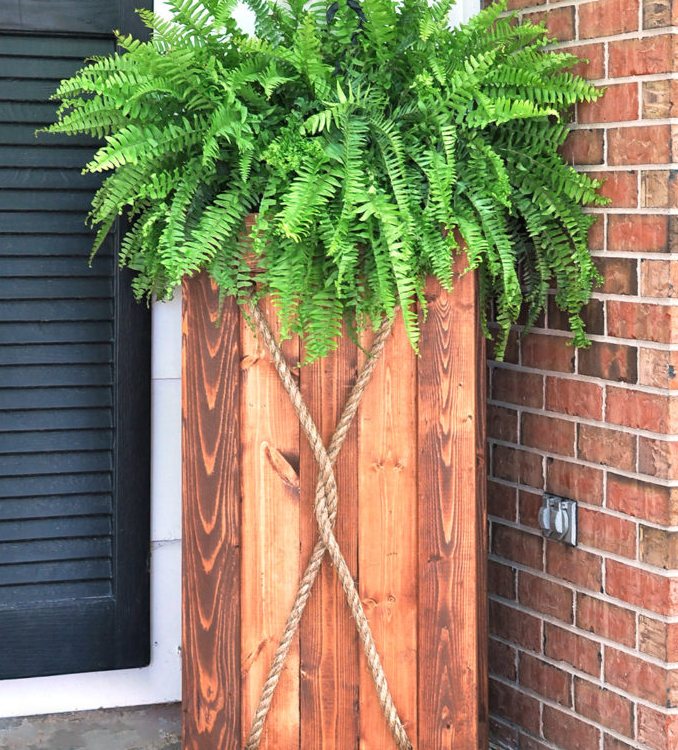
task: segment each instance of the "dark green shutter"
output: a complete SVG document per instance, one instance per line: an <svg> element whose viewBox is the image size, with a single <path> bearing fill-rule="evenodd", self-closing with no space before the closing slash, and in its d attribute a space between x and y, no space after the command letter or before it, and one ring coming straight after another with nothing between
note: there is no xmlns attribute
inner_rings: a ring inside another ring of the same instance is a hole
<svg viewBox="0 0 678 750"><path fill-rule="evenodd" d="M0 4L0 679L143 666L149 662L149 616L150 336L148 311L132 301L127 277L115 268L117 234L111 237L90 269L87 264L91 236L83 222L99 178L79 174L94 149L94 141L33 134L35 129L52 121L55 105L48 100L58 81L80 68L85 57L113 52L112 28L131 29L133 8L144 3L105 0L4 0Z"/></svg>

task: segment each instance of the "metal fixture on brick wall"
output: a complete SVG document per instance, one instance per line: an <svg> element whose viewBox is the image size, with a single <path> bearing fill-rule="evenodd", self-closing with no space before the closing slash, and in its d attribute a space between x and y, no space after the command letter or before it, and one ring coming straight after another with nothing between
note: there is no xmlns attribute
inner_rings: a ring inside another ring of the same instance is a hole
<svg viewBox="0 0 678 750"><path fill-rule="evenodd" d="M571 546L577 546L577 503L573 500L545 493L539 515L539 524L542 532L547 538L562 542Z"/></svg>

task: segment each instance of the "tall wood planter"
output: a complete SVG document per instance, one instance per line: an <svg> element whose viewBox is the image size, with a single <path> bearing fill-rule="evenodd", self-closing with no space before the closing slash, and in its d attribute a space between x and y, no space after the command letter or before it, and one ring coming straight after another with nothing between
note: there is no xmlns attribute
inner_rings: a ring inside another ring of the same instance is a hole
<svg viewBox="0 0 678 750"><path fill-rule="evenodd" d="M485 572L484 355L478 331L475 279L470 274L459 278L452 296L429 284L430 315L423 329L420 358L414 356L398 321L335 466L340 495L336 535L357 582L398 710L413 741L419 750L476 750L487 745ZM260 692L316 535L312 506L317 469L294 412L263 347L230 301L226 302L219 325L218 294L204 275L186 283L183 292L183 697L185 750L239 750L243 745ZM342 591L326 558L274 699L261 747L270 750L389 750L393 747ZM329 441L363 352L346 339L334 356L298 370L301 389L321 432ZM300 356L298 341L285 343L288 361L295 364ZM271 308L264 310L274 325Z"/></svg>

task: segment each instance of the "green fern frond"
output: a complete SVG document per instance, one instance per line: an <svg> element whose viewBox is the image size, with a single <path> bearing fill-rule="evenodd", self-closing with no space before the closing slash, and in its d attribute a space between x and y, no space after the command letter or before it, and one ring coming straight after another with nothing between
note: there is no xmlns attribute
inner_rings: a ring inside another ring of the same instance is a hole
<svg viewBox="0 0 678 750"><path fill-rule="evenodd" d="M603 204L598 183L564 162L560 151L569 133L567 117L576 103L596 100L602 91L571 72L576 57L550 48L547 30L506 13L506 0L489 5L466 24L450 29L450 0L337 0L336 4L320 0L245 0L256 16L254 35L243 33L235 17L236 0L169 0L170 19L142 9L140 17L153 34L149 42L118 34L119 53L93 59L56 89L57 119L48 132L92 136L103 141L85 170L106 173L88 216L96 230L93 253L102 245L122 214L132 221L120 244L120 262L136 271L132 289L139 298L169 298L181 279L206 269L224 294L243 302L270 294L278 311L283 336L301 334L306 362L335 349L343 330L357 333L401 308L407 334L416 350L426 275L431 274L451 290L455 254L465 251L469 268L477 272L483 331L498 329L495 352L500 356L522 310L531 325L550 297L568 317L576 346L587 343L580 312L599 278L586 244L592 218L583 208Z"/></svg>

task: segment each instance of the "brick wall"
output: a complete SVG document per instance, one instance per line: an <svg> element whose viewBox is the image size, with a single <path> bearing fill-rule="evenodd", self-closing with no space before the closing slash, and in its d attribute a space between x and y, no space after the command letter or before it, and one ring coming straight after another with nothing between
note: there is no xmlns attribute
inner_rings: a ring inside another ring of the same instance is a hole
<svg viewBox="0 0 678 750"><path fill-rule="evenodd" d="M678 79L672 24L678 25L678 0L602 0L537 4L535 0L513 0L522 15L545 22L564 47L590 59L579 66L582 73L609 87L603 100L579 108L566 156L582 169L607 179L604 191L612 200L591 232L590 245L607 280L586 311L593 347L576 353L569 345L563 317L551 305L536 331L521 339L513 338L505 363L491 363L489 414L491 469L488 494L491 525L490 602L491 620L490 659L494 741L501 747L529 750L678 750L678 398L678 306L678 221L678 156ZM537 529L537 514L544 489L579 501L580 544L574 549L543 540Z"/></svg>

